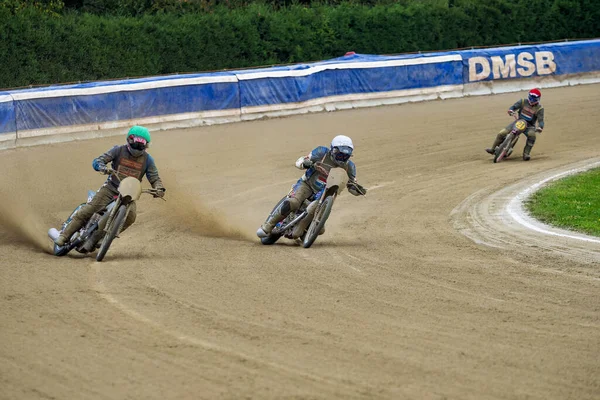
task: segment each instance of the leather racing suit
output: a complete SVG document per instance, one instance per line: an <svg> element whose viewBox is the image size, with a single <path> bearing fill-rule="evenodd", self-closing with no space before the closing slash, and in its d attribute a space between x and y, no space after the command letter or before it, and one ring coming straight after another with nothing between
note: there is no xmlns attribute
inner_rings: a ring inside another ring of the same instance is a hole
<svg viewBox="0 0 600 400"><path fill-rule="evenodd" d="M97 171L103 171L108 163L112 163L112 169L116 171L120 180L127 176L135 177L141 181L144 174L154 189L164 188L154 161L153 157L144 151L141 155L135 156L131 153L127 145L122 145L114 147L100 156L93 160L92 166ZM118 194L118 188L119 182L117 178L111 175L104 184L97 192L89 203L80 208L71 221L61 234L68 239L86 223L93 214L101 210L113 201ZM130 207L122 232L134 223L136 218L136 205L135 201Z"/></svg>
<svg viewBox="0 0 600 400"><path fill-rule="evenodd" d="M264 232L270 233L277 223L284 219L290 212L298 210L303 202L312 196L317 194L325 188L328 174L331 169L336 167L343 168L347 173L349 179L347 187L349 192L356 196L363 195L352 183L356 184L356 165L351 161L342 162L334 160L329 149L324 146L319 146L310 152L307 156L299 158L296 162L296 167L300 169L306 169L304 175L295 183L285 199L278 208L270 215L262 226ZM318 162L319 166L314 165Z"/></svg>
<svg viewBox="0 0 600 400"><path fill-rule="evenodd" d="M523 134L527 137L527 141L523 151L523 157L529 159L531 150L536 141L537 136L536 127L536 121L539 126L538 130L541 132L544 127L544 107L539 103L532 106L526 99L520 99L509 108L509 112L518 112L518 119L524 119L527 123L527 129ZM503 142L508 134L513 128L515 121L507 126L499 132L491 148L493 150Z"/></svg>

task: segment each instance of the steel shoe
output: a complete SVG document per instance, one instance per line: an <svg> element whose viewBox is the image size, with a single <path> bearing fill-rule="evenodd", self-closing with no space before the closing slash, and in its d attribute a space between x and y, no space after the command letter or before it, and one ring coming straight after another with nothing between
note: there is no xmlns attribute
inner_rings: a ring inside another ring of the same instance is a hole
<svg viewBox="0 0 600 400"><path fill-rule="evenodd" d="M264 227L260 226L256 233L259 238L265 238L269 236L270 234L270 232L266 232L263 228Z"/></svg>

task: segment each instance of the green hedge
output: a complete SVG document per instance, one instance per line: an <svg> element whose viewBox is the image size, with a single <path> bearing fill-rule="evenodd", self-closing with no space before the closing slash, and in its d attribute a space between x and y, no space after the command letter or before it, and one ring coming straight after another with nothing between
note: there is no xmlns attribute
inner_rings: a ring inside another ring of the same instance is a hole
<svg viewBox="0 0 600 400"><path fill-rule="evenodd" d="M40 7L0 7L0 88L176 73L191 72L319 60L340 56L350 49L360 53L387 54L573 38L600 37L600 2L596 0L491 0L482 2L462 0L459 5L449 6L436 2L417 2L370 6L362 4L346 3L335 5L292 6L276 9L269 5L254 4L241 8L215 7L206 13L165 13L143 14L137 17L99 15L74 11L50 12Z"/></svg>

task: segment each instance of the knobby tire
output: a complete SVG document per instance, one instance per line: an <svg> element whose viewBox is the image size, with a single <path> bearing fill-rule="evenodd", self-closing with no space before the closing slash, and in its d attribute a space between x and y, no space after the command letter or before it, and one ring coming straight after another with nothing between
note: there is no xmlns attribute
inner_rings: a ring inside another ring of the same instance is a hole
<svg viewBox="0 0 600 400"><path fill-rule="evenodd" d="M114 218L103 240L100 248L96 258L97 261L102 261L114 239L118 234L120 229L123 225L127 212L127 205L121 205Z"/></svg>
<svg viewBox="0 0 600 400"><path fill-rule="evenodd" d="M304 248L309 248L315 241L328 218L331 212L334 200L333 196L328 196L323 202L320 207L312 221L306 234L304 240L302 244Z"/></svg>
<svg viewBox="0 0 600 400"><path fill-rule="evenodd" d="M513 138L513 134L508 134L504 141L503 142L498 148L495 153L494 158L494 163L497 163L503 160L507 152L511 142Z"/></svg>

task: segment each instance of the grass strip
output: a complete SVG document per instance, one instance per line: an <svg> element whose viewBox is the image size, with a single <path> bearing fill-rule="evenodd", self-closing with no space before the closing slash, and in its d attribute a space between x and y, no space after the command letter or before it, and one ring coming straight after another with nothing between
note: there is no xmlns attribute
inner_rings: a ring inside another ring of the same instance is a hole
<svg viewBox="0 0 600 400"><path fill-rule="evenodd" d="M532 195L526 202L525 206L532 216L543 222L554 226L577 231L596 236L600 236L600 168L596 168L586 172L561 179L546 186Z"/></svg>

